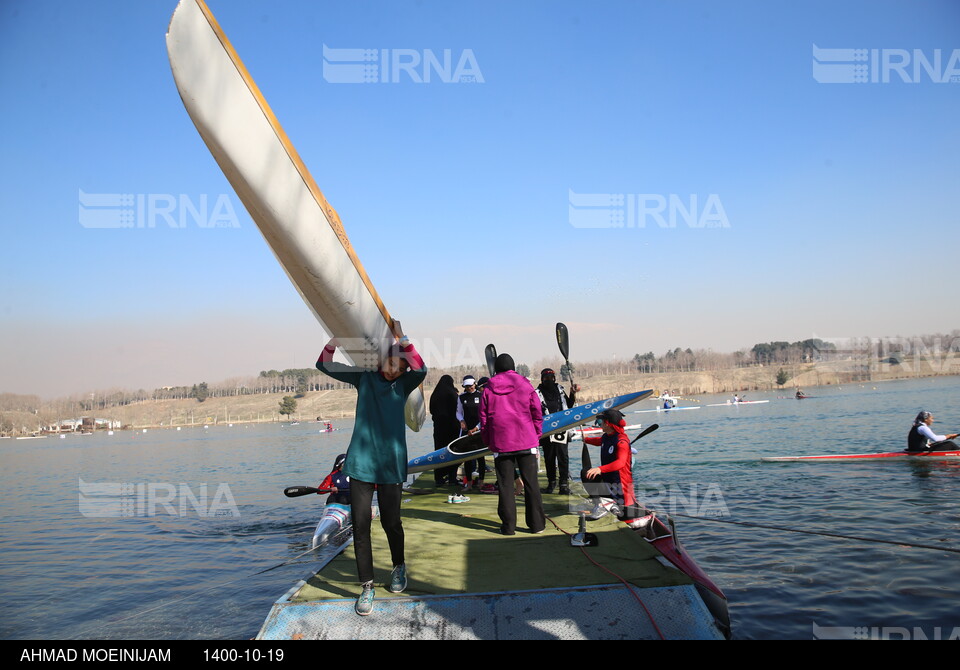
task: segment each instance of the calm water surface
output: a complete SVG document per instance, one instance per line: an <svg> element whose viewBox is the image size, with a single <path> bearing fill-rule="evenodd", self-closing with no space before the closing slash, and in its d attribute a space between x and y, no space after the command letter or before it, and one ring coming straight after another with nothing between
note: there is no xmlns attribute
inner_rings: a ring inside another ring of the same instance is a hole
<svg viewBox="0 0 960 670"><path fill-rule="evenodd" d="M659 423L662 429L640 440L635 475L649 504L677 515L679 536L693 556L729 597L735 638L813 638L815 627L898 627L931 637L960 629L960 555L905 545L920 544L960 549L960 463L760 463L759 456L902 450L913 417L921 408L934 412L939 433L960 430L960 379L951 377L809 390L817 397L799 401L756 392L749 399L771 399L768 404L734 407L704 407L725 397L698 397L702 409L669 414L628 414L629 422ZM302 558L321 506L321 496L286 499L281 490L288 485L316 485L348 442L350 422L339 422L342 432L321 435L316 424L215 427L31 440L0 440L2 515L0 522L0 636L8 639L249 638L255 635L274 601L310 570L312 558ZM159 506L151 517L135 506L151 482L158 497L171 496L170 509ZM429 431L408 436L411 456L431 450ZM894 545L818 536L797 531L818 531L899 542ZM81 497L80 484L130 484L126 489L104 489ZM131 501L133 506L89 506L104 499ZM735 525L732 521L781 527L777 530Z"/></svg>

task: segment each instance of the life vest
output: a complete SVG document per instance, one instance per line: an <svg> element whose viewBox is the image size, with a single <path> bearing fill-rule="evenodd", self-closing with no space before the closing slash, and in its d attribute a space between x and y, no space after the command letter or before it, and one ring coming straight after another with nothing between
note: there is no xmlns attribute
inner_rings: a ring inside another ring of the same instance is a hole
<svg viewBox="0 0 960 670"><path fill-rule="evenodd" d="M464 421L469 429L478 425L480 421L479 416L480 399L482 394L481 390L472 392L463 392L459 397L463 410Z"/></svg>
<svg viewBox="0 0 960 670"><path fill-rule="evenodd" d="M547 414L570 409L567 405L567 396L563 386L557 383L557 387L559 392L559 408L556 402L552 403L556 406L551 407L548 403L540 389L539 386L535 389L537 394L541 401L543 414Z"/></svg>
<svg viewBox="0 0 960 670"><path fill-rule="evenodd" d="M913 426L908 434L908 444L907 451L913 452L916 451L926 451L929 442L927 438L919 432L919 425Z"/></svg>

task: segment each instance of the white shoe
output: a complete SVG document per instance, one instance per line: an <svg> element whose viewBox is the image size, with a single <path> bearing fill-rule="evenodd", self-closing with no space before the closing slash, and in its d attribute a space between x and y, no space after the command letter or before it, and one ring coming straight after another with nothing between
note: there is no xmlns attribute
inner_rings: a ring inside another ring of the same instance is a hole
<svg viewBox="0 0 960 670"><path fill-rule="evenodd" d="M596 520L610 514L617 516L621 515L621 510L614 500L607 498L601 498L593 510L587 517L589 520Z"/></svg>

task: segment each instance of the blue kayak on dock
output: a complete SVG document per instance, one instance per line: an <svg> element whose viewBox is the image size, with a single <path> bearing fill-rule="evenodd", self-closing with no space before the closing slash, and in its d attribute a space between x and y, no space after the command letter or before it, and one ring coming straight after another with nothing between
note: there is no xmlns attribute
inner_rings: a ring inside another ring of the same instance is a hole
<svg viewBox="0 0 960 670"><path fill-rule="evenodd" d="M563 411L545 415L542 424L542 434L546 436L563 432L594 420L597 414L607 409L619 409L644 399L653 394L652 389L622 395L611 398L582 405ZM488 448L483 444L479 432L469 435L465 435L453 441L446 447L413 459L408 462L408 474L418 473L461 463L490 453Z"/></svg>

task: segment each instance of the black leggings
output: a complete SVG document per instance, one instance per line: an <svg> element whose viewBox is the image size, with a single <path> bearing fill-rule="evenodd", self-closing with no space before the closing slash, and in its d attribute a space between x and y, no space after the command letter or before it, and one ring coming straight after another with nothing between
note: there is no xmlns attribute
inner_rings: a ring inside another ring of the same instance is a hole
<svg viewBox="0 0 960 670"><path fill-rule="evenodd" d="M360 583L373 581L374 577L371 537L372 513L371 508L374 491L377 491L381 526L387 535L393 566L404 564L404 534L400 513L402 484L374 484L351 479L351 510L357 570Z"/></svg>

